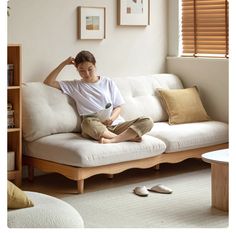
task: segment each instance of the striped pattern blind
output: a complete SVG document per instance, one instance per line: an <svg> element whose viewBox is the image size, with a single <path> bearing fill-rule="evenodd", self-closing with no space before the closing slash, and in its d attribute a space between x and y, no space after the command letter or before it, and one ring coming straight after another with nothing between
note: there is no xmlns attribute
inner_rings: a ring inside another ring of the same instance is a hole
<svg viewBox="0 0 236 233"><path fill-rule="evenodd" d="M228 0L182 0L182 44L183 48L182 55L193 56L215 56L228 57Z"/></svg>

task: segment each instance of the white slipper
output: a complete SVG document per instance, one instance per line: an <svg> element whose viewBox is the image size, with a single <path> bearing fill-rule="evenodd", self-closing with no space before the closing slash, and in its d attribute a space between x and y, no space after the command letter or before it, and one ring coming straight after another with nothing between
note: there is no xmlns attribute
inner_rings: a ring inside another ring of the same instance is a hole
<svg viewBox="0 0 236 233"><path fill-rule="evenodd" d="M161 184L157 184L159 185L154 186L150 189L148 189L148 191L157 192L158 193L169 194L173 192L170 188L165 186Z"/></svg>
<svg viewBox="0 0 236 233"><path fill-rule="evenodd" d="M144 186L140 186L142 187L136 187L133 191L136 195L146 197L144 196L148 196L149 193L146 187Z"/></svg>

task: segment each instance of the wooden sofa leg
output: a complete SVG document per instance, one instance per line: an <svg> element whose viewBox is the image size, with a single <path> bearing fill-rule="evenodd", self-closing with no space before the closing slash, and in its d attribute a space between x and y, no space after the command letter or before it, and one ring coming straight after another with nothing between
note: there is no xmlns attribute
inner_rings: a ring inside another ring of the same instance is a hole
<svg viewBox="0 0 236 233"><path fill-rule="evenodd" d="M34 178L34 167L30 165L28 165L28 180L32 182L33 182Z"/></svg>
<svg viewBox="0 0 236 233"><path fill-rule="evenodd" d="M84 191L84 180L77 180L77 190L79 194L82 194Z"/></svg>

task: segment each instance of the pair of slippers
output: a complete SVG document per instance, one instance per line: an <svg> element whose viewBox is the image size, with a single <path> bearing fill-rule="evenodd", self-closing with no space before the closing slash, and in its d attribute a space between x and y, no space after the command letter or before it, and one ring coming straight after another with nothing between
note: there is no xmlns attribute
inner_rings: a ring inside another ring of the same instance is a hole
<svg viewBox="0 0 236 233"><path fill-rule="evenodd" d="M148 189L144 186L136 187L133 191L136 195L146 197L144 196L148 196L149 192L149 191L158 193L167 194L171 194L173 191L169 188L161 184L158 184L158 185L151 187L153 188Z"/></svg>

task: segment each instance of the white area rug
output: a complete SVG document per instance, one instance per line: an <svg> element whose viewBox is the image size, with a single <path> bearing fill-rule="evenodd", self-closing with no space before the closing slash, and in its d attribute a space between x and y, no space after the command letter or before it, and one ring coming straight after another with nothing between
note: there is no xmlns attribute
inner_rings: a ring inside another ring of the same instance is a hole
<svg viewBox="0 0 236 233"><path fill-rule="evenodd" d="M188 172L169 177L150 179L144 182L130 184L108 189L85 193L81 195L72 195L61 198L76 208L84 219L85 227L90 228L181 228L192 227L200 228L211 227L216 228L228 226L228 214L224 212L211 208L211 182L210 169L205 169L198 171ZM150 192L148 197L140 197L133 194L134 187L144 185L148 188L160 183L169 187L173 190L173 194L161 194Z"/></svg>

